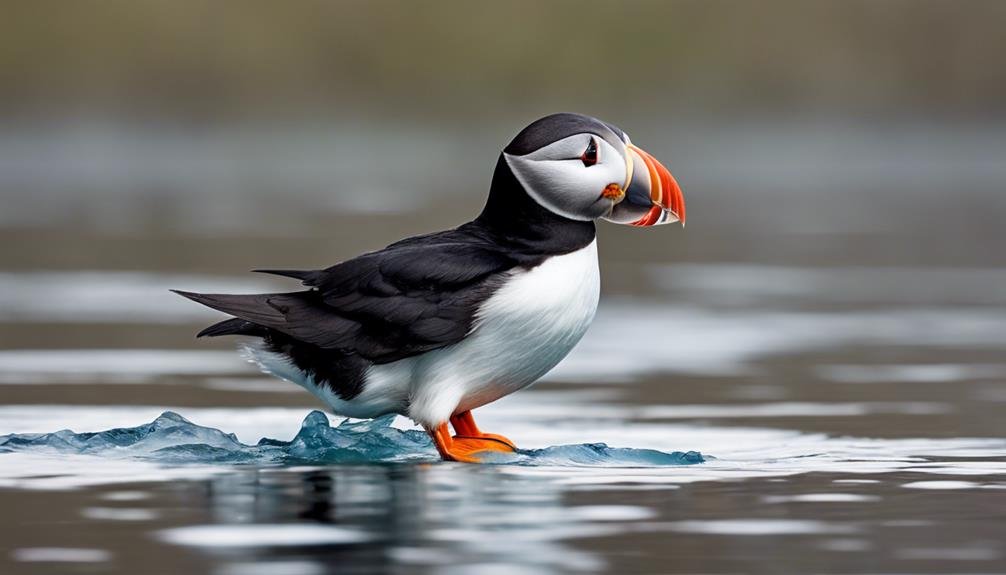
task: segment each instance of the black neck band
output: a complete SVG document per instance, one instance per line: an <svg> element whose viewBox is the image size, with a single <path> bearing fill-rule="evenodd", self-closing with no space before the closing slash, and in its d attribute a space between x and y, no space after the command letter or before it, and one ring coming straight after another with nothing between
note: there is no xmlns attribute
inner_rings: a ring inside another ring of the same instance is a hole
<svg viewBox="0 0 1006 575"><path fill-rule="evenodd" d="M488 199L482 213L472 223L492 235L495 241L526 253L549 254L563 254L578 250L590 244L595 239L595 226L593 221L582 221L572 220L556 214L543 207L530 197L513 174L501 153L496 166Z"/></svg>

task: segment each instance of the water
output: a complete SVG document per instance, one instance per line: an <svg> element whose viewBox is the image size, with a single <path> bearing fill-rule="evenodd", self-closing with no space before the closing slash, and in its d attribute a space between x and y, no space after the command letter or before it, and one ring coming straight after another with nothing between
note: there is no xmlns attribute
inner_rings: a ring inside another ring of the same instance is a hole
<svg viewBox="0 0 1006 575"><path fill-rule="evenodd" d="M958 276L945 270L906 271L932 281L902 284L912 305L884 305L885 294L823 289L814 278L836 272L708 264L688 269L687 279L672 279L674 267L648 266L654 292L640 297L608 297L586 340L564 364L532 389L478 411L481 426L511 436L523 450L481 466L440 463L427 437L402 417L342 422L312 410L312 400L295 386L261 376L226 343L170 349L156 338L180 339L213 315L180 307L158 288L175 276L92 272L60 283L62 326L80 324L92 333L91 348L47 346L0 352L0 378L7 405L0 406L0 499L7 512L0 528L7 549L1 559L4 573L100 571L249 573L398 572L673 572L802 571L997 572L1006 566L1002 543L1006 494L1006 446L999 415L1006 398L1001 340L1006 318L982 273ZM25 305L11 322L27 339L51 344L53 310ZM972 294L979 304L943 303L929 294L943 277L975 282L954 293ZM26 300L38 273L5 274L6 297ZM242 277L196 277L194 282L241 288ZM100 323L95 319L118 300L129 312ZM115 284L114 295L96 296L94 286ZM120 343L121 334L137 334L136 347ZM850 269L851 276L884 272ZM783 274L808 281L776 281Z"/></svg>
<svg viewBox="0 0 1006 575"><path fill-rule="evenodd" d="M429 440L406 419L342 420L313 411L320 407L298 387L260 375L236 353L233 341L195 341L191 337L218 315L167 293L168 286L207 291L281 290L290 285L243 273L252 267L322 265L430 227L444 227L477 210L480 197L416 194L401 209L385 214L384 193L416 170L409 162L354 212L313 184L270 180L262 186L291 190L289 211L234 193L213 197L244 209L201 212L195 199L229 174L207 156L191 187L173 204L102 172L119 215L65 182L40 179L16 203L6 204L2 220L38 224L0 227L0 573L1006 573L1006 293L1003 290L1002 163L991 161L1002 137L937 137L922 128L892 135L901 151L884 156L886 139L828 130L839 153L803 146L787 131L742 130L738 139L692 127L689 147L677 155L692 217L686 231L600 230L604 298L594 325L576 351L538 385L475 412L481 428L511 437L521 453L497 456L487 466L439 462ZM319 162L310 177L327 182L344 168ZM715 160L714 150L734 150L724 172ZM117 225L95 228L86 223L101 215ZM433 162L439 148L417 148ZM951 154L949 141L972 143ZM54 197L39 190L66 185Z"/></svg>
<svg viewBox="0 0 1006 575"><path fill-rule="evenodd" d="M254 445L242 444L235 435L194 424L178 414L168 410L149 423L134 427L95 432L75 433L69 430L37 434L12 434L0 437L0 453L38 453L52 455L93 455L107 457L128 457L172 464L183 463L242 463L300 465L426 461L435 461L440 458L428 435L420 429L399 429L392 426L394 415L363 421L344 421L334 428L324 413L314 410L305 418L298 433L289 442L264 437ZM526 465L551 465L562 466L593 465L605 467L685 465L703 463L702 455L695 452L664 453L657 450L614 448L599 443L548 447L534 450L519 450L513 453L487 453L481 458L487 463Z"/></svg>

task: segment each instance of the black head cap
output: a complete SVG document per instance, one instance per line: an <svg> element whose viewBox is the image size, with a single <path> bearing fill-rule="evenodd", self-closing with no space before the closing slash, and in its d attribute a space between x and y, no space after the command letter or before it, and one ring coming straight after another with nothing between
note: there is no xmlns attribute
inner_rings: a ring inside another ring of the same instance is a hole
<svg viewBox="0 0 1006 575"><path fill-rule="evenodd" d="M527 154L574 134L591 133L603 138L616 147L625 142L624 132L618 128L600 120L589 116L573 113L557 113L542 118L532 123L519 132L509 144L502 151L508 154L519 156Z"/></svg>

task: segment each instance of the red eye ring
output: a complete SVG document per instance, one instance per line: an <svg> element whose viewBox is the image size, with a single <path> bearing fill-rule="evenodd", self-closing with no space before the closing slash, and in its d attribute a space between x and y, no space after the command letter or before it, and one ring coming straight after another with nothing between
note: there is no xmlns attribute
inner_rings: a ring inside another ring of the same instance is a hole
<svg viewBox="0 0 1006 575"><path fill-rule="evenodd" d="M595 138L591 137L590 142L580 158L585 167L594 166L598 161L598 153L597 144Z"/></svg>

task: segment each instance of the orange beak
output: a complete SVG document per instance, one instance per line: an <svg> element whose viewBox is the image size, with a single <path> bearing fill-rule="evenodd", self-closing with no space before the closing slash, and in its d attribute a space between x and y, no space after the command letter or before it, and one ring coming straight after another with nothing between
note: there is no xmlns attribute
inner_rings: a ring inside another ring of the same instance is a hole
<svg viewBox="0 0 1006 575"><path fill-rule="evenodd" d="M604 218L617 223L636 226L650 226L676 222L685 223L686 217L685 201L680 187L668 169L647 152L636 146L627 144L628 157L627 161L628 183L625 188L625 198L613 206L611 214Z"/></svg>

